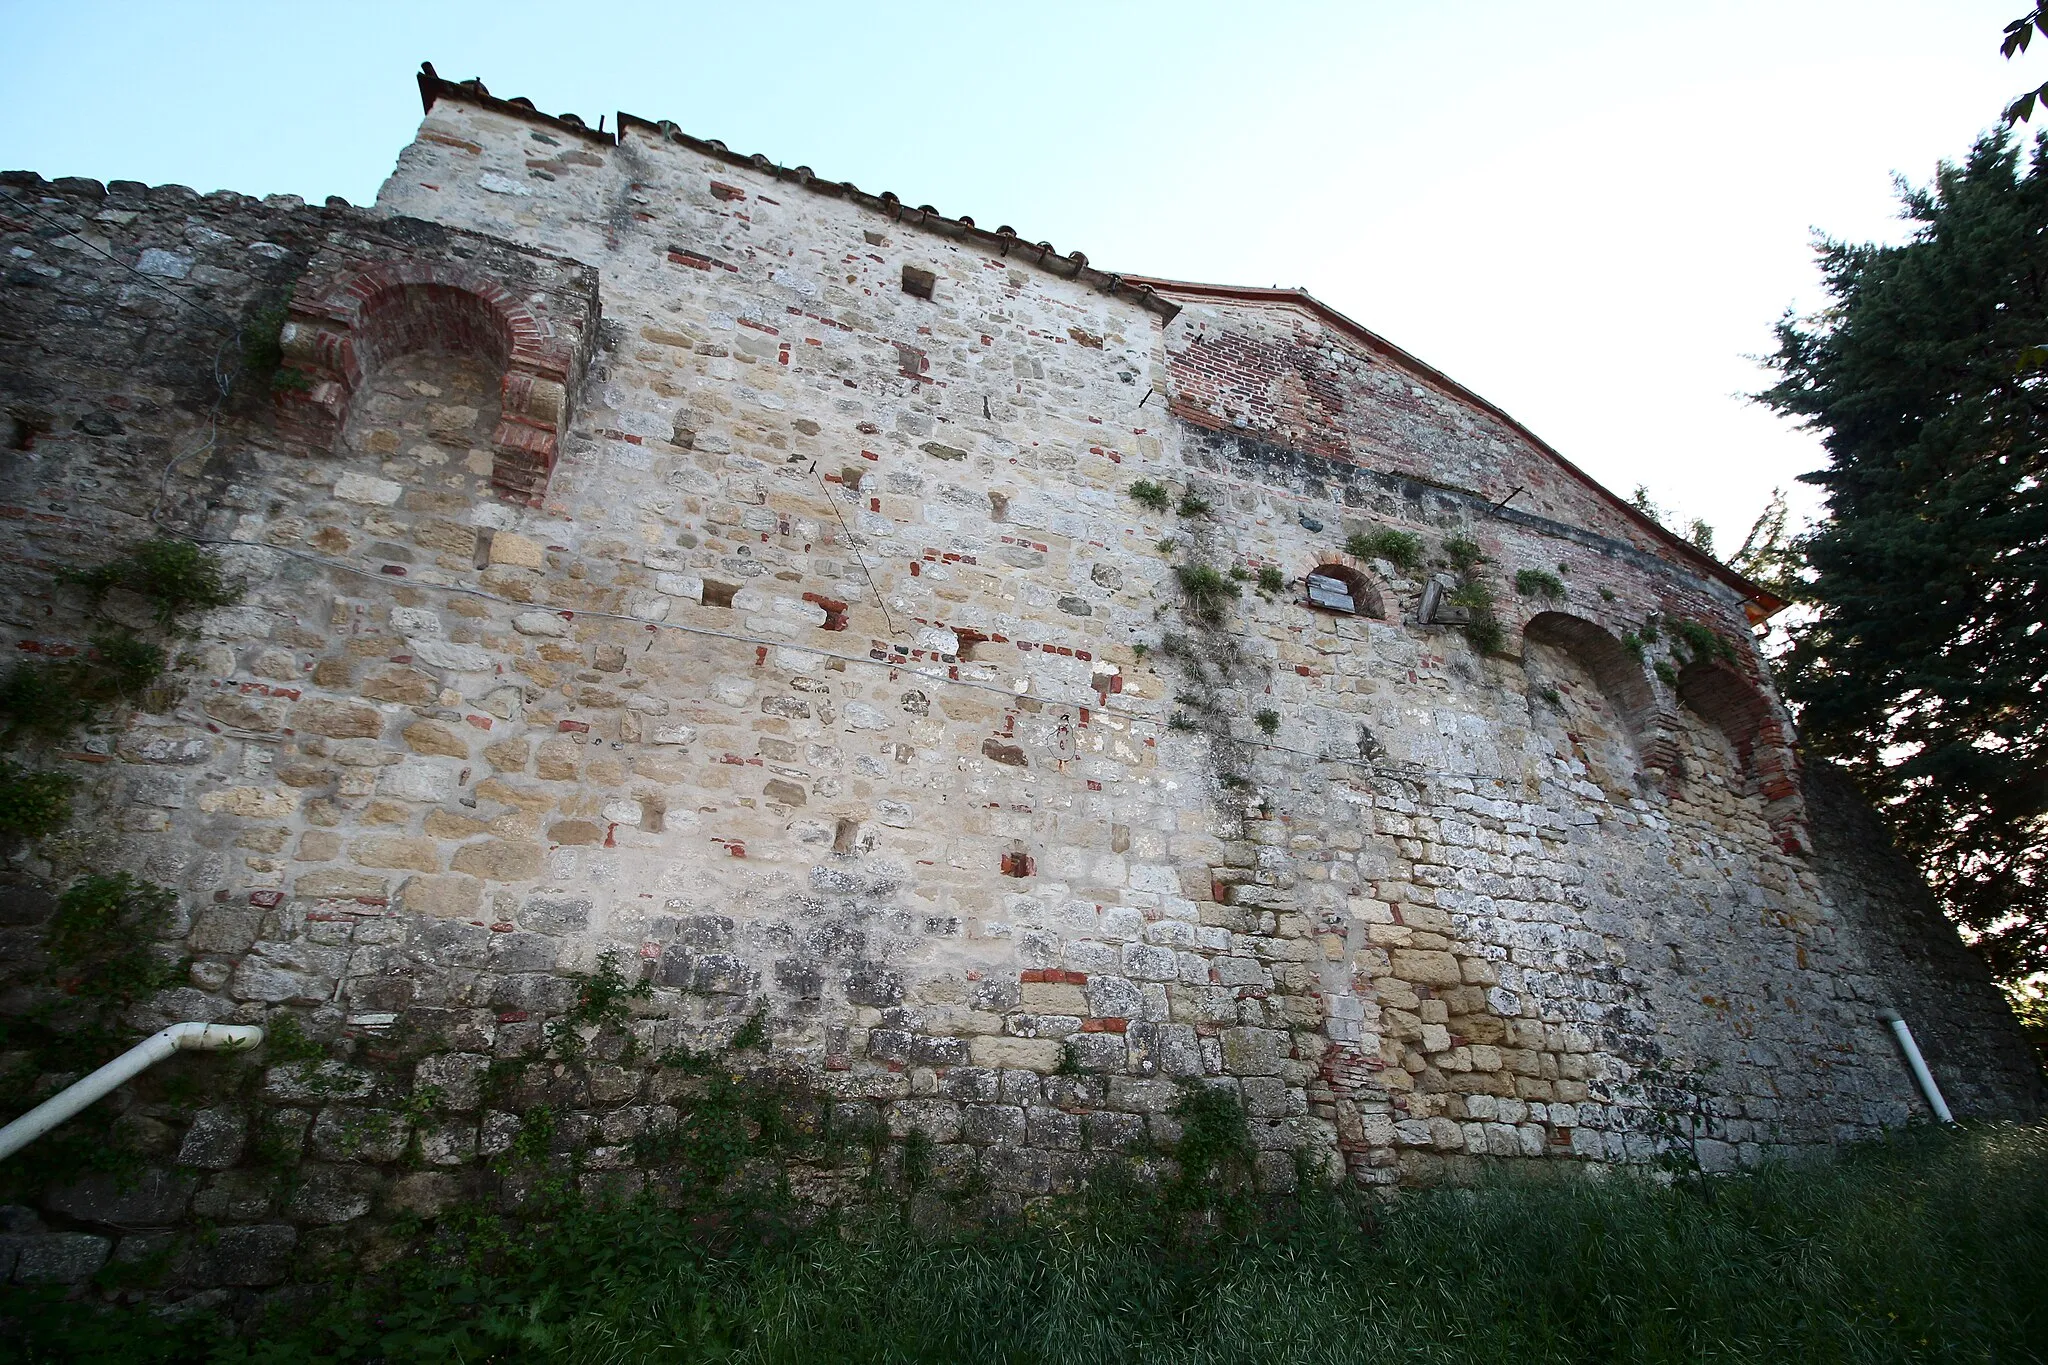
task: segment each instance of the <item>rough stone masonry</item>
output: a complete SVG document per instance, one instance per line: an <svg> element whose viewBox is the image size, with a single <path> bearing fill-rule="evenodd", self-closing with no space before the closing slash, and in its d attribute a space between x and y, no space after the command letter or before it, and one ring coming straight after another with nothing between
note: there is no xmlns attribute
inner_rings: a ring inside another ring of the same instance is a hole
<svg viewBox="0 0 2048 1365"><path fill-rule="evenodd" d="M2039 1078L1994 989L1840 777L1802 760L1750 633L1779 603L1635 512L1487 402L1304 294L1109 274L1082 256L621 114L608 132L425 70L423 123L373 207L0 175L2 628L17 652L64 654L93 631L86 599L54 577L164 528L218 546L248 590L183 643L169 700L116 715L53 761L81 778L76 829L9 854L5 1009L27 1009L47 881L86 862L176 888L182 907L163 944L188 977L132 1022L283 1020L368 1058L394 1032L438 1040L409 1076L342 1066L319 1087L278 1066L255 1110L125 1096L119 1126L147 1160L142 1185L83 1182L9 1212L0 1275L74 1281L210 1224L178 1270L190 1283L269 1284L299 1255L464 1197L544 1097L588 1181L634 1188L636 1136L675 1121L660 1054L718 1045L763 1009L774 1052L842 1106L930 1139L937 1169L1018 1200L1074 1187L1093 1163L1171 1137L1183 1086L1225 1086L1244 1102L1271 1187L1309 1171L1371 1184L1438 1179L1478 1159L1625 1164L1676 1148L1712 1171L1867 1137L1925 1111L1879 1013L1901 1008L1960 1114L2035 1115ZM629 1028L574 1066L541 1057L542 1032L607 956L653 986ZM219 394L263 318L282 328L282 378ZM1490 591L1501 637L1487 650L1446 596L1473 581Z"/></svg>

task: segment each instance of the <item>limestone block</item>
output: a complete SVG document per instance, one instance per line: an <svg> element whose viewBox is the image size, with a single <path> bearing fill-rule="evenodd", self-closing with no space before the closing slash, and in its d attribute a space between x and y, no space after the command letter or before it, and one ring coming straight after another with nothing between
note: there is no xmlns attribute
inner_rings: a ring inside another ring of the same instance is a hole
<svg viewBox="0 0 2048 1365"><path fill-rule="evenodd" d="M545 781L574 781L578 775L583 746L570 736L556 734L541 742L536 756L536 775Z"/></svg>
<svg viewBox="0 0 2048 1365"><path fill-rule="evenodd" d="M186 943L187 948L194 952L236 955L246 952L258 938L263 912L254 909L225 906L209 906L196 917Z"/></svg>
<svg viewBox="0 0 2048 1365"><path fill-rule="evenodd" d="M1090 1013L1088 1001L1081 986L1066 983L1046 982L1024 982L1021 988L1021 1009L1034 1014L1075 1016L1077 1018Z"/></svg>
<svg viewBox="0 0 2048 1365"><path fill-rule="evenodd" d="M318 699L304 702L294 709L290 717L292 728L332 738L375 737L382 732L383 715L373 707L345 701Z"/></svg>
<svg viewBox="0 0 2048 1365"><path fill-rule="evenodd" d="M389 611L390 626L396 633L410 638L435 638L444 635L444 625L438 612L421 608L394 606Z"/></svg>
<svg viewBox="0 0 2048 1365"><path fill-rule="evenodd" d="M1463 977L1457 958L1448 951L1394 948L1390 954L1395 974L1405 981L1432 986L1456 986L1462 983Z"/></svg>
<svg viewBox="0 0 2048 1365"><path fill-rule="evenodd" d="M334 487L334 496L338 499L368 506L390 506L397 502L403 491L402 486L395 482L351 470L340 477Z"/></svg>
<svg viewBox="0 0 2048 1365"><path fill-rule="evenodd" d="M387 769L380 775L377 786L380 793L396 800L420 802L441 802L452 798L455 788L454 773L441 765L422 760L405 760Z"/></svg>
<svg viewBox="0 0 2048 1365"><path fill-rule="evenodd" d="M20 1238L18 1251L14 1264L14 1279L21 1284L80 1284L92 1278L106 1262L113 1246L109 1238L81 1233L53 1233Z"/></svg>
<svg viewBox="0 0 2048 1365"><path fill-rule="evenodd" d="M240 1111L226 1108L210 1108L198 1112L183 1138L177 1158L179 1165L210 1170L226 1170L240 1160L246 1142L248 1123L246 1115Z"/></svg>
<svg viewBox="0 0 2048 1365"><path fill-rule="evenodd" d="M408 912L444 918L473 919L481 915L483 883L470 876L454 875L435 875L409 878L400 889L398 899L400 906Z"/></svg>
<svg viewBox="0 0 2048 1365"><path fill-rule="evenodd" d="M325 1160L341 1162L381 1162L395 1160L404 1153L411 1137L411 1123L398 1111L330 1105L320 1111L310 1132L308 1146L315 1156Z"/></svg>
<svg viewBox="0 0 2048 1365"><path fill-rule="evenodd" d="M531 751L528 742L522 739L507 739L492 743L483 750L483 758L499 771L523 772L530 759Z"/></svg>
<svg viewBox="0 0 2048 1365"><path fill-rule="evenodd" d="M1032 1039L990 1036L978 1036L970 1039L969 1052L975 1065L998 1068L1012 1068L1044 1074L1052 1072L1061 1061L1061 1043L1052 1039Z"/></svg>
<svg viewBox="0 0 2048 1365"><path fill-rule="evenodd" d="M488 559L489 565L533 569L537 570L546 568L546 549L541 543L510 532L498 531L492 536Z"/></svg>
<svg viewBox="0 0 2048 1365"><path fill-rule="evenodd" d="M464 840L488 832L490 825L483 821L444 810L435 810L428 814L424 823L424 833L437 839Z"/></svg>
<svg viewBox="0 0 2048 1365"><path fill-rule="evenodd" d="M1231 1075L1278 1075L1281 1070L1281 1062L1290 1045L1286 1034L1277 1030L1241 1026L1221 1029L1219 1036L1225 1071Z"/></svg>
<svg viewBox="0 0 2048 1365"><path fill-rule="evenodd" d="M525 881L537 878L541 873L544 852L539 844L492 839L461 847L456 853L451 864L453 871L467 873L492 881Z"/></svg>
<svg viewBox="0 0 2048 1365"><path fill-rule="evenodd" d="M630 593L626 605L627 614L639 620L657 622L666 619L671 608L672 599L658 592L642 592Z"/></svg>
<svg viewBox="0 0 2048 1365"><path fill-rule="evenodd" d="M290 1216L303 1222L332 1225L352 1221L368 1213L373 1205L368 1187L349 1170L335 1167L301 1167L301 1178L286 1209Z"/></svg>
<svg viewBox="0 0 2048 1365"><path fill-rule="evenodd" d="M469 744L462 734L448 726L434 721L422 720L407 726L402 733L408 747L419 753L465 759L469 757Z"/></svg>
<svg viewBox="0 0 2048 1365"><path fill-rule="evenodd" d="M268 732L283 728L287 704L281 700L247 697L231 692L220 692L207 696L201 704L201 709L209 716L225 725L242 730Z"/></svg>
<svg viewBox="0 0 2048 1365"><path fill-rule="evenodd" d="M439 682L430 675L415 669L399 667L388 669L367 679L359 689L362 696L374 700L412 706L432 704L440 694Z"/></svg>
<svg viewBox="0 0 2048 1365"><path fill-rule="evenodd" d="M535 788L519 786L494 777L477 784L475 793L479 800L501 803L530 813L547 811L555 805L555 797Z"/></svg>
<svg viewBox="0 0 2048 1365"><path fill-rule="evenodd" d="M416 660L431 667L447 669L460 672L489 672L495 667L495 659L489 652L479 646L426 638L416 638L407 640L407 648Z"/></svg>
<svg viewBox="0 0 2048 1365"><path fill-rule="evenodd" d="M252 787L236 787L200 795L198 807L206 813L261 819L281 819L291 814L298 806L297 798L284 792Z"/></svg>
<svg viewBox="0 0 2048 1365"><path fill-rule="evenodd" d="M701 601L703 593L703 579L695 574L676 572L664 572L657 574L656 582L657 590L664 594L692 601Z"/></svg>
<svg viewBox="0 0 2048 1365"><path fill-rule="evenodd" d="M349 856L360 865L375 868L406 869L423 872L437 872L440 866L438 844L430 838L397 834L377 834L356 839L349 847Z"/></svg>
<svg viewBox="0 0 2048 1365"><path fill-rule="evenodd" d="M331 898L384 897L388 890L388 880L373 873L351 868L319 868L299 874L293 885L294 895L309 898Z"/></svg>
<svg viewBox="0 0 2048 1365"><path fill-rule="evenodd" d="M531 637L564 638L570 635L572 630L571 623L558 614L539 611L522 612L514 617L512 623L514 630L520 634Z"/></svg>

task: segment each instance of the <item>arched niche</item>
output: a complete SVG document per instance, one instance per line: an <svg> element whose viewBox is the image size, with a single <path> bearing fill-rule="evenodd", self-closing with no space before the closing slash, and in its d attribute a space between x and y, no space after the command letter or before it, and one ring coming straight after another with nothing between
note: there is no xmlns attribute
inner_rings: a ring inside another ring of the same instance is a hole
<svg viewBox="0 0 2048 1365"><path fill-rule="evenodd" d="M1806 814L1799 779L1798 760L1788 725L1779 709L1754 680L1722 660L1694 660L1678 670L1675 692L1684 707L1711 725L1726 740L1736 758L1742 793L1760 795L1765 803L1765 815L1777 843L1788 852L1807 852Z"/></svg>
<svg viewBox="0 0 2048 1365"><path fill-rule="evenodd" d="M1344 615L1354 615L1375 619L1384 619L1385 611L1383 600L1377 586L1367 574L1350 564L1333 561L1320 564L1309 570L1303 580L1303 604L1313 609Z"/></svg>
<svg viewBox="0 0 2048 1365"><path fill-rule="evenodd" d="M1640 749L1657 731L1658 700L1641 663L1610 631L1592 621L1568 613L1548 611L1535 614L1524 628L1524 639L1561 650L1576 659L1590 674Z"/></svg>
<svg viewBox="0 0 2048 1365"><path fill-rule="evenodd" d="M545 294L528 300L472 267L435 261L399 260L324 272L310 268L292 299L281 339L285 367L299 377L277 390L281 417L287 427L321 450L337 450L350 412L368 377L402 355L432 353L471 356L490 368L497 381L497 420L488 440L493 453L492 486L502 495L533 504L540 500L559 452L578 352L545 315Z"/></svg>

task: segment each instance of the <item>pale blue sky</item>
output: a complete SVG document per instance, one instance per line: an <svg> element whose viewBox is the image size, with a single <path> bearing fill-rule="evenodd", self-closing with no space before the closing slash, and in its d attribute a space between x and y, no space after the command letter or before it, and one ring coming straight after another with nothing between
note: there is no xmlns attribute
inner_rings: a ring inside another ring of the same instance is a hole
<svg viewBox="0 0 2048 1365"><path fill-rule="evenodd" d="M1783 308L1816 304L1809 229L1850 237L1897 236L1893 173L1921 181L1994 121L2005 97L2048 78L2048 54L2004 63L1998 33L2025 0L1634 3L1074 4L638 4L126 4L0 0L7 73L0 85L0 167L368 202L418 122L417 62L559 112L670 118L696 134L1077 250L1109 269L1234 283L1300 285L1500 404L1619 492L1647 482L1661 502L1710 518L1729 549L1773 488L1819 460L1814 443L1736 396L1764 382L1751 362Z"/></svg>

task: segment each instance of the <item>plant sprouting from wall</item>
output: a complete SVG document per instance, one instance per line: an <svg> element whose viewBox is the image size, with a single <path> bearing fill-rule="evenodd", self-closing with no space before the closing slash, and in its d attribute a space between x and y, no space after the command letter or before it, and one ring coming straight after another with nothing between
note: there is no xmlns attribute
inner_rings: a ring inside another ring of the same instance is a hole
<svg viewBox="0 0 2048 1365"><path fill-rule="evenodd" d="M1172 505L1171 491L1162 484L1149 480L1140 479L1132 483L1127 490L1129 496L1141 506L1149 510L1163 512Z"/></svg>
<svg viewBox="0 0 2048 1365"><path fill-rule="evenodd" d="M1391 563L1406 573L1413 573L1422 563L1423 542L1419 535L1383 527L1350 535L1344 545L1345 552L1355 558L1365 560L1380 559Z"/></svg>
<svg viewBox="0 0 2048 1365"><path fill-rule="evenodd" d="M1553 600L1562 599L1566 594L1565 583L1557 576L1547 571L1533 568L1524 568L1516 572L1514 583L1518 594L1527 597L1540 597Z"/></svg>
<svg viewBox="0 0 2048 1365"><path fill-rule="evenodd" d="M1215 625L1223 620L1230 601L1240 596L1240 586L1231 576L1207 565L1192 563L1175 565L1175 576L1191 616L1204 624Z"/></svg>
<svg viewBox="0 0 2048 1365"><path fill-rule="evenodd" d="M227 579L216 555L189 541L161 536L132 546L123 556L93 569L60 571L59 580L87 588L96 605L116 587L138 594L150 603L159 629L170 630L180 615L232 605L241 598L242 586Z"/></svg>
<svg viewBox="0 0 2048 1365"><path fill-rule="evenodd" d="M1465 608L1470 614L1469 623L1464 627L1467 637L1482 654L1496 653L1504 646L1505 635L1494 610L1494 595L1491 588L1480 575L1480 568L1486 561L1478 542L1468 537L1456 536L1445 539L1441 547L1445 559L1458 573L1461 583L1445 597L1451 604Z"/></svg>
<svg viewBox="0 0 2048 1365"><path fill-rule="evenodd" d="M586 1047L583 1030L591 1028L622 1027L631 1019L630 1001L651 998L653 983L640 978L629 979L621 966L625 954L617 949L609 949L600 956L595 973L576 975L577 997L570 1010L549 1023L543 1034L545 1047L564 1060L581 1059Z"/></svg>

